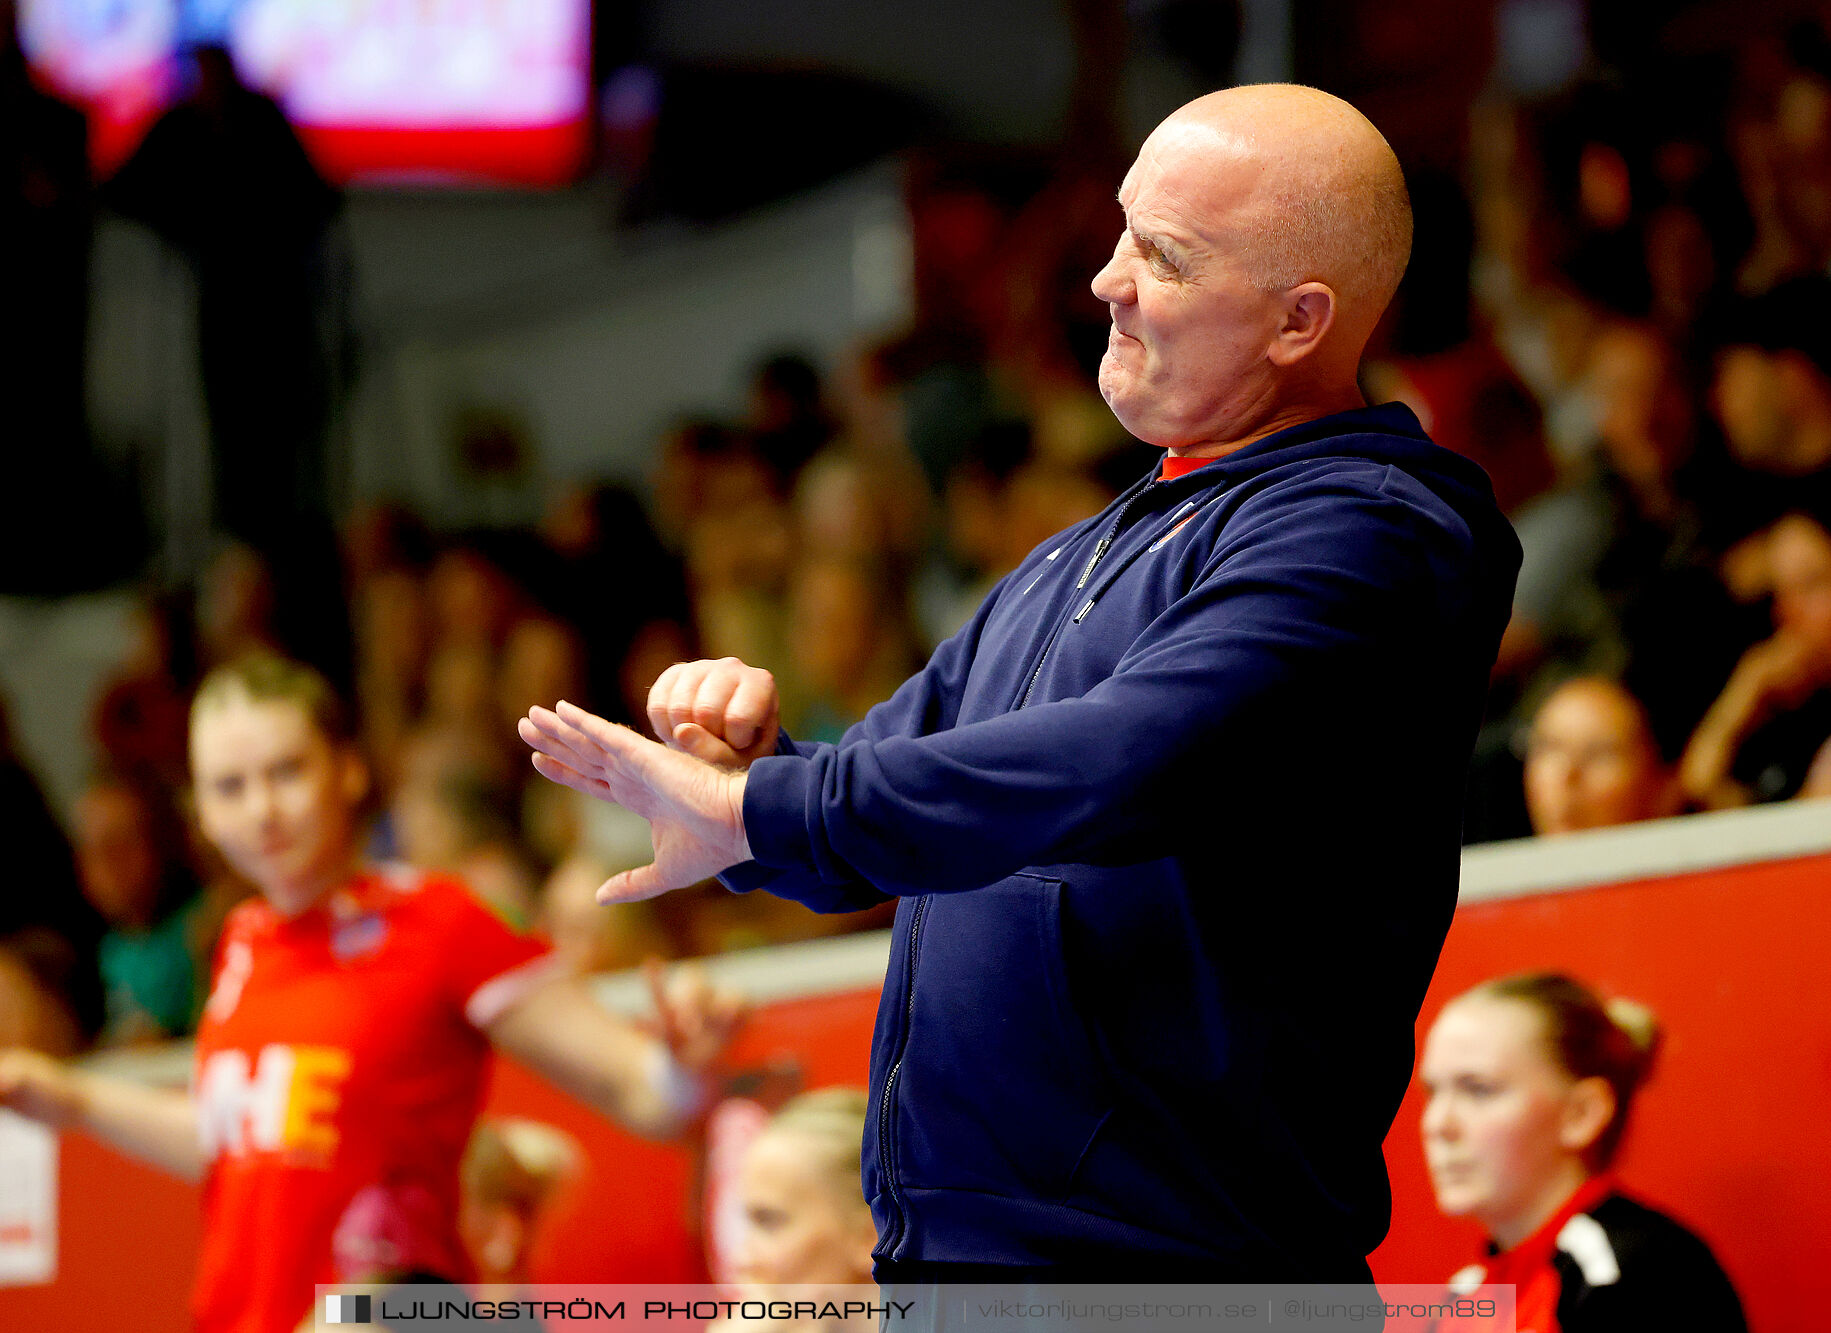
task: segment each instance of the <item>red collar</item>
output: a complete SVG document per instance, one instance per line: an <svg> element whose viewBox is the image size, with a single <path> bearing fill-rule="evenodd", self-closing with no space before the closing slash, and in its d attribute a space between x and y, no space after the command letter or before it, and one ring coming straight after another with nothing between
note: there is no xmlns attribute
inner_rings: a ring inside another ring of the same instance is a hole
<svg viewBox="0 0 1831 1333"><path fill-rule="evenodd" d="M1162 461L1161 480L1168 481L1180 478L1210 463L1217 462L1218 458L1202 458L1174 456L1166 453Z"/></svg>

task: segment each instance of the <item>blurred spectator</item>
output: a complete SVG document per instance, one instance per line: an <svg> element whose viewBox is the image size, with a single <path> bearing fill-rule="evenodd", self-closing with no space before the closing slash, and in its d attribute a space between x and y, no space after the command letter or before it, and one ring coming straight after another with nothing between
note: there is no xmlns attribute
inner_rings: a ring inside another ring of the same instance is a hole
<svg viewBox="0 0 1831 1333"><path fill-rule="evenodd" d="M277 594L270 566L255 547L238 541L224 543L206 567L199 585L196 617L200 657L210 667L253 653L278 651L279 638L275 624Z"/></svg>
<svg viewBox="0 0 1831 1333"><path fill-rule="evenodd" d="M454 644L481 649L492 656L501 646L517 612L518 589L498 558L485 548L484 535L473 533L449 541L431 563L426 587L432 640L435 648Z"/></svg>
<svg viewBox="0 0 1831 1333"><path fill-rule="evenodd" d="M584 682L585 664L581 659L580 637L568 626L550 617L529 615L518 620L509 633L496 674L497 736L513 735L516 722L535 702L550 706L557 700L581 701L592 697ZM571 840L569 800L554 784L534 781L511 762L508 771L519 779L520 790L516 800L518 825L522 844L542 864L555 865Z"/></svg>
<svg viewBox="0 0 1831 1333"><path fill-rule="evenodd" d="M1043 540L1102 509L1116 491L1080 470L1033 459L1028 425L1012 421L987 430L975 447L974 456L950 477L945 496L944 517L951 568L932 569L920 591L922 629L929 641L938 643L963 625L993 586Z"/></svg>
<svg viewBox="0 0 1831 1333"><path fill-rule="evenodd" d="M1790 275L1822 270L1831 258L1831 50L1821 18L1800 18L1787 27L1777 43L1760 34L1745 48L1743 80L1753 104L1736 124L1738 164L1755 219L1755 239L1740 277L1743 291L1762 291Z"/></svg>
<svg viewBox="0 0 1831 1333"><path fill-rule="evenodd" d="M187 733L189 700L198 676L195 608L191 599L179 593L144 593L135 609L131 641L119 672L105 683L94 710L92 725L96 744L110 769L171 790L181 790L188 781Z"/></svg>
<svg viewBox="0 0 1831 1333"><path fill-rule="evenodd" d="M328 364L318 333L327 231L340 206L337 195L318 175L276 101L244 83L227 48L207 46L194 49L189 88L160 118L106 189L106 203L152 227L187 259L197 280L200 365L212 437L213 491L220 520L229 531L276 555L303 521L320 522L328 512L323 433L329 407Z"/></svg>
<svg viewBox="0 0 1831 1333"><path fill-rule="evenodd" d="M1471 293L1495 345L1541 405L1545 443L1560 469L1580 460L1591 441L1589 406L1577 388L1597 316L1588 303L1577 297L1556 270L1559 224L1549 208L1530 115L1517 107L1479 107L1470 124L1472 150L1474 246Z"/></svg>
<svg viewBox="0 0 1831 1333"><path fill-rule="evenodd" d="M485 643L452 641L437 646L428 662L422 722L425 727L469 738L480 748L501 749L496 727L498 723L495 655Z"/></svg>
<svg viewBox="0 0 1831 1333"><path fill-rule="evenodd" d="M556 866L540 892L539 923L552 943L554 956L580 976L635 968L651 957L670 958L676 951L650 903L597 904L595 891L613 874L647 863L653 857L645 845L635 857L618 862L585 850L573 854Z"/></svg>
<svg viewBox="0 0 1831 1333"><path fill-rule="evenodd" d="M1771 522L1790 509L1803 509L1822 522L1831 522L1831 332L1823 313L1831 307L1831 278L1815 276L1794 279L1745 304L1722 329L1711 401L1733 459L1747 474L1727 522L1734 525L1733 536L1741 536Z"/></svg>
<svg viewBox="0 0 1831 1333"><path fill-rule="evenodd" d="M0 249L0 310L6 313L9 352L0 361L0 398L6 416L10 502L0 527L0 593L55 595L96 587L125 576L143 553L144 530L123 478L111 474L91 447L86 420L83 376L90 307L89 276L93 213L83 114L35 87L17 39L12 4L0 5ZM69 514L63 506L40 503L47 496L80 497L85 526L83 541L67 540Z"/></svg>
<svg viewBox="0 0 1831 1333"><path fill-rule="evenodd" d="M99 1040L112 1046L182 1035L193 1030L203 999L203 983L222 913L212 909L185 857L185 835L177 814L157 792L118 778L104 777L90 783L75 805L72 821L77 862L85 895L109 925L98 949L106 1002L106 1023Z"/></svg>
<svg viewBox="0 0 1831 1333"><path fill-rule="evenodd" d="M342 598L325 447L332 395L332 352L323 329L332 310L328 235L341 204L336 192L320 178L275 100L243 83L227 48L205 45L190 51L183 95L155 124L102 193L105 204L149 226L187 260L197 291L197 353L211 436L211 492L218 526L260 553L273 586L271 645L321 667L342 688L351 683L348 613Z"/></svg>
<svg viewBox="0 0 1831 1333"><path fill-rule="evenodd" d="M881 558L897 568L885 571L892 576L906 568L921 537L920 525L925 515L921 488L887 457L866 455L863 451L832 447L815 458L802 472L792 498L797 537L801 553L852 558Z"/></svg>
<svg viewBox="0 0 1831 1333"><path fill-rule="evenodd" d="M67 1011L84 1041L100 1029L105 1009L97 957L105 923L83 895L72 851L37 781L16 750L4 701L0 699L0 828L7 830L9 873L0 892L0 948L7 948L13 967L26 967L35 979L32 988L14 988L16 994L44 992L51 1004Z"/></svg>
<svg viewBox="0 0 1831 1333"><path fill-rule="evenodd" d="M832 440L838 429L824 402L824 391L818 370L805 356L784 351L768 358L753 372L747 424L758 456L777 474L781 491L791 491L803 467Z"/></svg>
<svg viewBox="0 0 1831 1333"><path fill-rule="evenodd" d="M372 576L356 589L357 691L362 722L362 743L380 787L390 790L398 778L399 751L422 708L426 683L428 646L423 582L409 570L385 570Z"/></svg>
<svg viewBox="0 0 1831 1333"><path fill-rule="evenodd" d="M1815 756L1798 795L1799 799L1820 799L1831 796L1831 739L1828 739Z"/></svg>
<svg viewBox="0 0 1831 1333"><path fill-rule="evenodd" d="M1643 1007L1620 999L1606 1004L1579 982L1557 974L1530 974L1491 981L1454 999L1440 1012L1426 1040L1419 1073L1428 1097L1420 1128L1439 1210L1479 1221L1490 1239L1486 1256L1451 1279L1451 1290L1466 1291L1484 1283L1515 1286L1517 1326L1583 1333L1676 1326L1739 1333L1746 1328L1734 1289L1703 1241L1672 1219L1621 1194L1613 1173L1636 1096L1649 1074L1660 1043L1654 1017ZM1436 1325L1444 1333L1499 1329L1493 1319L1451 1317Z"/></svg>
<svg viewBox="0 0 1831 1333"><path fill-rule="evenodd" d="M468 762L457 754L424 753L421 761L408 767L394 795L392 805L393 827L401 858L417 868L446 871L459 877L475 896L512 927L525 928L534 918L538 878L518 840L518 794L493 763Z"/></svg>
<svg viewBox="0 0 1831 1333"><path fill-rule="evenodd" d="M1726 58L1711 68L1673 71L1692 82L1697 93L1688 114L1662 119L1662 134L1653 151L1651 170L1657 192L1644 224L1645 261L1651 294L1649 319L1681 353L1689 369L1699 369L1699 354L1708 352L1711 332L1736 294L1736 278L1755 238L1754 221L1738 181L1726 133L1728 65ZM1667 101L1684 96L1668 89Z"/></svg>
<svg viewBox="0 0 1831 1333"><path fill-rule="evenodd" d="M689 418L676 425L660 440L651 488L654 529L666 548L677 553L684 550L689 529L697 517L708 507L707 489L712 473L734 455L748 455L748 442L736 428L708 419Z"/></svg>
<svg viewBox="0 0 1831 1333"><path fill-rule="evenodd" d="M798 740L838 742L848 728L861 719L871 706L889 697L920 663L901 605L900 581L867 559L828 555L803 558L791 578L789 606L790 683L785 692L785 726Z"/></svg>
<svg viewBox="0 0 1831 1333"><path fill-rule="evenodd" d="M362 747L380 788L390 791L397 779L401 748L422 707L431 629L425 577L432 558L431 538L414 517L397 507L383 506L359 514L347 525L346 546L355 667L355 693L361 725Z"/></svg>
<svg viewBox="0 0 1831 1333"><path fill-rule="evenodd" d="M1558 267L1574 288L1612 314L1643 319L1651 308L1651 295L1642 229L1648 204L1648 169L1652 136L1645 99L1632 96L1613 81L1593 80L1535 109L1536 133L1544 167L1544 185L1562 230L1557 242Z"/></svg>
<svg viewBox="0 0 1831 1333"><path fill-rule="evenodd" d="M567 625L544 616L525 616L515 621L505 640L495 678L497 725L509 733L533 703L548 704L561 699L578 702L588 697L584 687L584 660L579 636Z"/></svg>
<svg viewBox="0 0 1831 1333"><path fill-rule="evenodd" d="M704 506L692 521L686 536L686 564L700 650L712 656L732 656L766 662L783 662L783 601L795 536L791 512L774 490L771 472L753 455L739 454L720 459L709 469L703 492Z"/></svg>
<svg viewBox="0 0 1831 1333"><path fill-rule="evenodd" d="M691 610L680 560L664 546L635 496L621 486L571 485L560 492L543 517L541 530L550 562L541 579L541 601L579 636L586 682L585 698L604 716L639 725L648 686L669 664L692 656ZM697 460L672 457L677 482L689 492L698 489ZM677 501L683 514L697 503L684 498Z"/></svg>
<svg viewBox="0 0 1831 1333"><path fill-rule="evenodd" d="M257 537L222 542L199 578L196 613L197 653L202 668L219 665L251 653L284 652L315 666L341 687L349 684L354 670L349 605L345 592L336 544L328 526L285 527L275 524Z"/></svg>
<svg viewBox="0 0 1831 1333"><path fill-rule="evenodd" d="M23 1048L55 1056L66 1056L76 1053L83 1045L81 1028L66 998L45 981L28 948L18 948L0 940L0 1049Z"/></svg>
<svg viewBox="0 0 1831 1333"><path fill-rule="evenodd" d="M1624 824L1677 813L1679 793L1671 766L1663 760L1639 702L1618 683L1598 677L1582 677L1564 683L1539 707L1530 731L1525 762L1525 795L1534 833L1544 836Z"/></svg>
<svg viewBox="0 0 1831 1333"><path fill-rule="evenodd" d="M1761 546L1771 596L1774 634L1746 651L1695 731L1681 761L1681 780L1687 795L1705 809L1787 798L1799 792L1820 746L1831 733L1831 534L1815 519L1796 514L1783 519L1766 533Z"/></svg>
<svg viewBox="0 0 1831 1333"><path fill-rule="evenodd" d="M1017 565L1047 538L1100 512L1117 493L1108 485L1084 470L1036 461L1016 469L1004 493L998 530L999 543L993 570L999 577Z"/></svg>
<svg viewBox="0 0 1831 1333"><path fill-rule="evenodd" d="M1032 436L1027 421L1006 419L986 425L969 444L964 458L948 473L942 489L941 548L920 579L917 596L922 632L928 644L937 644L965 622L999 576L993 572L1004 559L1000 523L1004 492L1015 472L1032 456Z"/></svg>
<svg viewBox="0 0 1831 1333"><path fill-rule="evenodd" d="M1744 619L1718 581L1711 564L1724 533L1711 528L1710 510L1733 483L1720 452L1700 447L1697 406L1687 394L1676 352L1649 326L1620 322L1604 326L1593 342L1583 383L1594 408L1594 444L1587 475L1531 503L1515 518L1525 557L1498 673L1522 678L1548 658L1620 672L1643 698L1663 747L1675 747L1707 703L1747 634Z"/></svg>
<svg viewBox="0 0 1831 1333"><path fill-rule="evenodd" d="M1367 378L1375 401L1395 399L1411 407L1435 442L1475 460L1490 474L1500 507L1510 514L1553 483L1554 469L1542 436L1539 407L1483 329L1474 322L1470 287L1475 235L1469 204L1457 184L1439 175L1425 175L1410 182L1415 218L1413 256L1386 323L1391 343L1391 358L1369 367Z"/></svg>

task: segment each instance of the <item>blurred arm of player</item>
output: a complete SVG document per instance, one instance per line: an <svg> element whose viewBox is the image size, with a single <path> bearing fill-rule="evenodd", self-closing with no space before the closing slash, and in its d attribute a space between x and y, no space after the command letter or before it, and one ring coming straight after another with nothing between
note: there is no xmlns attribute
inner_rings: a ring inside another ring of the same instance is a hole
<svg viewBox="0 0 1831 1333"><path fill-rule="evenodd" d="M643 1137L659 1139L676 1136L697 1118L713 1097L713 1069L745 1015L745 1003L734 993L712 985L696 967L666 969L653 961L646 970L658 1018L654 1035L606 1010L590 993L583 979L571 978L541 986L488 1025L486 1032L493 1046Z"/></svg>
<svg viewBox="0 0 1831 1333"><path fill-rule="evenodd" d="M28 1049L0 1050L0 1106L53 1128L81 1130L130 1157L187 1180L200 1180L205 1164L192 1097L184 1092L88 1072Z"/></svg>

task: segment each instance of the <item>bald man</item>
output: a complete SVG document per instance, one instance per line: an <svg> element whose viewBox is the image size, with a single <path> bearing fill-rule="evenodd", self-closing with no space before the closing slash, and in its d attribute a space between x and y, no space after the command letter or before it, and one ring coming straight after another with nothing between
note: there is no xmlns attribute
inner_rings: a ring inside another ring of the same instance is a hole
<svg viewBox="0 0 1831 1333"><path fill-rule="evenodd" d="M1105 512L1042 543L919 673L835 745L800 745L780 733L769 674L734 661L677 665L655 684L648 713L664 747L570 707L534 709L520 727L540 772L650 818L657 861L605 884L603 901L666 892L712 874L835 912L898 900L875 1038L863 1178L878 1223L877 1274L883 1281L1181 1278L1363 1281L1390 1214L1381 1145L1411 1074L1413 1025L1455 903L1463 780L1520 555L1479 468L1433 445L1402 406L1366 407L1355 385L1360 353L1408 258L1410 212L1399 165L1378 132L1346 103L1311 89L1273 85L1220 92L1181 108L1149 137L1118 193L1124 221L1113 257L1093 281L1113 320L1099 385L1121 423L1165 457Z"/></svg>

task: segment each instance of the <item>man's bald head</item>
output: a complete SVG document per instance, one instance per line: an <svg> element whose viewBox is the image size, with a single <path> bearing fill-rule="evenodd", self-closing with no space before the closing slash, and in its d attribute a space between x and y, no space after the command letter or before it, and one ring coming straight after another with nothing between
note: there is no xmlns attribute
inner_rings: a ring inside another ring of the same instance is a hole
<svg viewBox="0 0 1831 1333"><path fill-rule="evenodd" d="M1147 138L1118 192L1126 222L1112 258L1093 280L1093 292L1112 310L1113 328L1100 372L1100 389L1117 417L1136 437L1180 452L1214 456L1293 424L1364 405L1356 380L1360 356L1403 271L1410 246L1410 208L1401 172L1390 148L1369 122L1345 102L1315 90L1286 84L1231 89L1199 99L1175 112Z"/></svg>
<svg viewBox="0 0 1831 1333"><path fill-rule="evenodd" d="M1397 157L1380 132L1352 104L1320 90L1292 83L1234 87L1198 98L1173 113L1151 137L1175 138L1178 148L1207 158L1214 168L1248 169L1257 183L1247 209L1252 221L1241 229L1250 266L1267 292L1281 291L1306 281L1322 282L1334 289L1342 302L1341 317L1369 333L1395 292L1411 255L1412 217L1409 196Z"/></svg>

